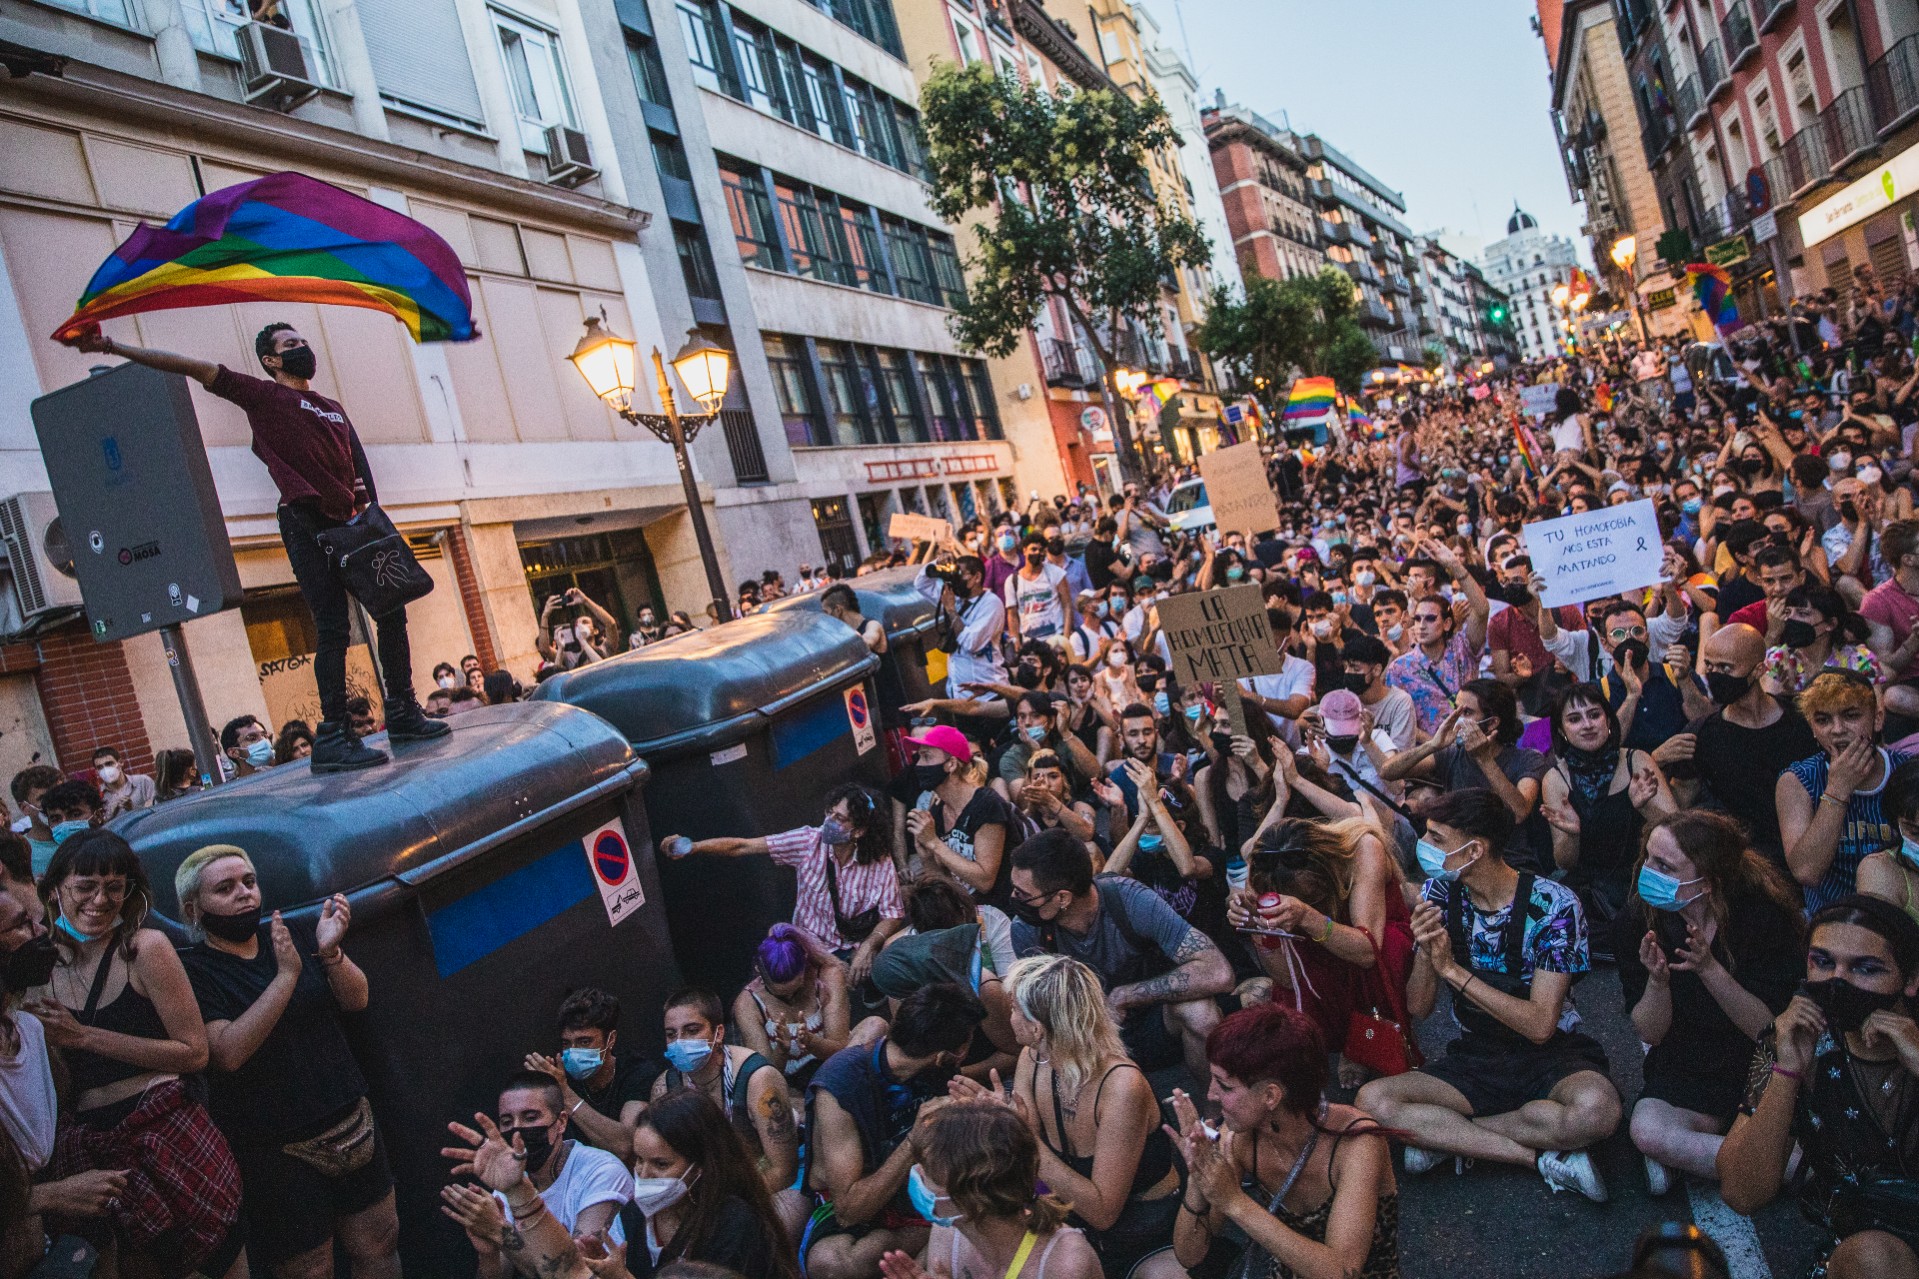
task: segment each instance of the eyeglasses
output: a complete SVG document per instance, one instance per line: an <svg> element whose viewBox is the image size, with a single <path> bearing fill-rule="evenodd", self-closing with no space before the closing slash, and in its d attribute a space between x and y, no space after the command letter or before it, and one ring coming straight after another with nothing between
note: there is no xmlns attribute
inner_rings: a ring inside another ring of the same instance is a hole
<svg viewBox="0 0 1919 1279"><path fill-rule="evenodd" d="M1036 907L1054 894L1051 893L1040 893L1029 896L1013 888L1009 893L1010 899L1015 906Z"/></svg>
<svg viewBox="0 0 1919 1279"><path fill-rule="evenodd" d="M93 884L69 883L62 885L63 890L71 893L75 899L82 902L96 898L103 898L110 903L116 904L124 901L129 892L129 885L124 881L108 881Z"/></svg>
<svg viewBox="0 0 1919 1279"><path fill-rule="evenodd" d="M1644 638L1649 634L1646 626L1640 625L1631 627L1619 627L1609 628L1607 634L1610 639L1617 641L1632 638Z"/></svg>

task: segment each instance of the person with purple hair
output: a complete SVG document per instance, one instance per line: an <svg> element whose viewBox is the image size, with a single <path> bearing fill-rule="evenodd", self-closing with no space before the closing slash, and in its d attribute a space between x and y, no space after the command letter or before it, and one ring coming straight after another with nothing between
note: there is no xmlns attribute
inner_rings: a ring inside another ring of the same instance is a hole
<svg viewBox="0 0 1919 1279"><path fill-rule="evenodd" d="M774 924L757 948L754 963L756 975L733 1001L732 1020L742 1043L782 1070L793 1088L802 1090L819 1064L849 1043L851 1018L846 965L807 931L786 923Z"/></svg>

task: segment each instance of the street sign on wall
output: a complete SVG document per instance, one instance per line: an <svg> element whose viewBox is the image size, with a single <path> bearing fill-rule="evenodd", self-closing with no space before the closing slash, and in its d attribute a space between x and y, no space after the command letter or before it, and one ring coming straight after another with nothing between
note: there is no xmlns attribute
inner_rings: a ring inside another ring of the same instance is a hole
<svg viewBox="0 0 1919 1279"><path fill-rule="evenodd" d="M1647 295L1646 305L1649 310L1660 310L1676 305L1676 289L1670 287L1656 290Z"/></svg>
<svg viewBox="0 0 1919 1279"><path fill-rule="evenodd" d="M1723 267L1730 266L1747 259L1751 256L1751 245L1743 233L1707 246L1704 255L1709 263Z"/></svg>

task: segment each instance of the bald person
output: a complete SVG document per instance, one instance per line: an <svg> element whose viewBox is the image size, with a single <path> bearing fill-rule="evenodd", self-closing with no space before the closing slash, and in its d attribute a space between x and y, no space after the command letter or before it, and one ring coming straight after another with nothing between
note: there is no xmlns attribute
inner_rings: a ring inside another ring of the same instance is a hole
<svg viewBox="0 0 1919 1279"><path fill-rule="evenodd" d="M1653 754L1671 779L1675 798L1683 808L1697 805L1721 808L1744 822L1755 847L1783 870L1785 865L1775 802L1776 779L1790 764L1818 753L1818 745L1805 721L1791 707L1761 688L1760 671L1767 645L1761 632L1744 623L1730 623L1718 629L1705 643L1700 668L1716 710L1663 744Z"/></svg>

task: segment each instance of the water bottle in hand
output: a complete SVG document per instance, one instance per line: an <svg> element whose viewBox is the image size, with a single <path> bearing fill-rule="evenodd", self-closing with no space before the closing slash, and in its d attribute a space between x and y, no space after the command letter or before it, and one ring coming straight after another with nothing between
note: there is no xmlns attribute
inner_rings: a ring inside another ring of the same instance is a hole
<svg viewBox="0 0 1919 1279"><path fill-rule="evenodd" d="M675 836L668 839L665 843L662 850L669 858L674 859L684 858L692 852L693 842L689 837L681 836Z"/></svg>

